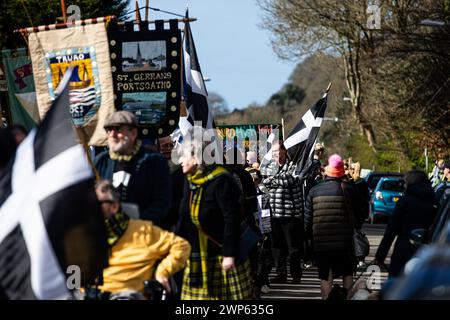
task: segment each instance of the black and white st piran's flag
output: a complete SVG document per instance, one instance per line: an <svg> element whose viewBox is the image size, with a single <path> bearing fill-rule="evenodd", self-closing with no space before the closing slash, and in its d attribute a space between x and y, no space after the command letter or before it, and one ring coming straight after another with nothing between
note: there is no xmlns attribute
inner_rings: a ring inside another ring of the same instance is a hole
<svg viewBox="0 0 450 320"><path fill-rule="evenodd" d="M70 290L93 280L107 264L108 252L105 228L100 206L95 195L93 174L87 160L83 147L77 143L69 110L69 81L72 71L71 67L66 73L57 90L57 97L40 126L31 132L19 147L8 168L0 173L0 297L8 299L70 299ZM74 275L73 282L67 282Z"/></svg>
<svg viewBox="0 0 450 320"><path fill-rule="evenodd" d="M185 117L180 117L179 127L183 134L192 126L194 125L194 122L201 121L203 128L211 129L215 127L214 119L208 104L207 96L208 96L203 77L198 59L194 42L189 22L185 22L185 27L183 47L184 63L184 74L185 80L184 91L188 114L187 118ZM186 11L186 18L188 18L188 11Z"/></svg>
<svg viewBox="0 0 450 320"><path fill-rule="evenodd" d="M306 168L309 159L311 158L314 147L323 119L327 106L327 102L328 90L321 99L317 101L315 105L306 112L285 140L284 144L291 160L296 166L296 174L301 176ZM267 175L276 174L277 168L273 167L272 158L272 149L270 149L265 155L261 163L261 171L267 171ZM268 139L268 143L272 144L276 137L272 135Z"/></svg>
<svg viewBox="0 0 450 320"><path fill-rule="evenodd" d="M296 164L296 173L301 176L302 172L306 169L307 164L312 155L313 150L323 119L327 106L328 90L322 98L317 101L315 105L306 112L288 136L284 142L284 144L288 152L290 158L293 163Z"/></svg>

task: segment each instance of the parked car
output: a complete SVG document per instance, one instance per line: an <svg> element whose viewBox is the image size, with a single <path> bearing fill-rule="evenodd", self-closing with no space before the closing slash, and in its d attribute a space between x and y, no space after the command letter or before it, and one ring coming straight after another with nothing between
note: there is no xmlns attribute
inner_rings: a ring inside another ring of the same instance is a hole
<svg viewBox="0 0 450 320"><path fill-rule="evenodd" d="M405 189L404 181L403 178L397 177L383 177L379 179L379 180L371 196L370 203L370 214L369 218L372 225L379 217L387 217L391 216L399 199L402 197Z"/></svg>
<svg viewBox="0 0 450 320"><path fill-rule="evenodd" d="M403 177L403 174L394 172L377 172L371 171L365 178L368 185L369 191L369 195L371 195L376 187L380 179L384 177Z"/></svg>

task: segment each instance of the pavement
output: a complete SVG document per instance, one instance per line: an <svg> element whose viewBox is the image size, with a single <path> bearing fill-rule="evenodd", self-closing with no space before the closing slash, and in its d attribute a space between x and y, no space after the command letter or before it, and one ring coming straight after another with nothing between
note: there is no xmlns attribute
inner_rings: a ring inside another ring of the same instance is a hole
<svg viewBox="0 0 450 320"><path fill-rule="evenodd" d="M261 294L261 299L290 300L321 300L320 285L320 281L318 278L318 272L316 267L312 267L307 269L303 269L303 274L301 284L292 284L289 282L293 279L288 275L287 283L276 283L270 284L270 291L266 294ZM363 227L363 231L367 236L371 245L369 255L366 259L366 263L371 262L374 258L377 249L381 241L386 225L384 224L365 224ZM356 273L356 277L362 274L361 278L368 278L372 270L368 270L367 268L359 268ZM387 279L387 274L386 270L380 270L378 283L375 284L381 286ZM272 270L269 276L271 278L275 277L275 269ZM335 280L335 283L342 285L342 280ZM385 262L387 265L390 262L388 257ZM389 258L392 251L392 247L388 256Z"/></svg>

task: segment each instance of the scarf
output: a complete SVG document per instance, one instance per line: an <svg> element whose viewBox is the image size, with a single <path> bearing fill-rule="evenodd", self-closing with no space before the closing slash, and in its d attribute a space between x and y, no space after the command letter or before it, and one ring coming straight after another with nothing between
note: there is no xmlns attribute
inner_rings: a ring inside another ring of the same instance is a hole
<svg viewBox="0 0 450 320"><path fill-rule="evenodd" d="M129 217L126 213L122 212L118 212L104 220L105 222L107 234L107 240L110 247L114 246L120 238L125 232L128 226L129 221Z"/></svg>
<svg viewBox="0 0 450 320"><path fill-rule="evenodd" d="M113 150L109 150L109 155L112 160L123 161L127 162L129 161L137 154L141 147L142 146L142 142L139 140L137 140L131 154L127 155L120 154L112 151Z"/></svg>
<svg viewBox="0 0 450 320"><path fill-rule="evenodd" d="M206 288L208 280L208 237L202 229L199 220L200 207L201 205L204 188L206 184L219 176L229 172L224 167L218 166L211 170L203 172L199 170L192 175L188 175L187 177L190 187L190 214L191 220L198 232L197 237L194 236L191 245L191 253L189 263L189 279L191 287L201 287Z"/></svg>

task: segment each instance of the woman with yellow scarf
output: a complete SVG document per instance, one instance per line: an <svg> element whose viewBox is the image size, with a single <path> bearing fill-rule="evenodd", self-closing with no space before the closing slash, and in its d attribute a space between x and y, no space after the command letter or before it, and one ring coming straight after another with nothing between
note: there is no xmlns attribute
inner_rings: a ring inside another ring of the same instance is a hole
<svg viewBox="0 0 450 320"><path fill-rule="evenodd" d="M181 293L181 300L235 300L250 299L252 295L252 283L250 265L248 258L242 261L236 257L239 249L240 225L243 218L240 205L240 190L233 177L223 166L216 164L204 154L206 143L197 139L191 135L193 139L185 140L182 146L180 162L188 181L180 208L179 234L190 242L192 249L188 264L184 272L183 283Z"/></svg>

